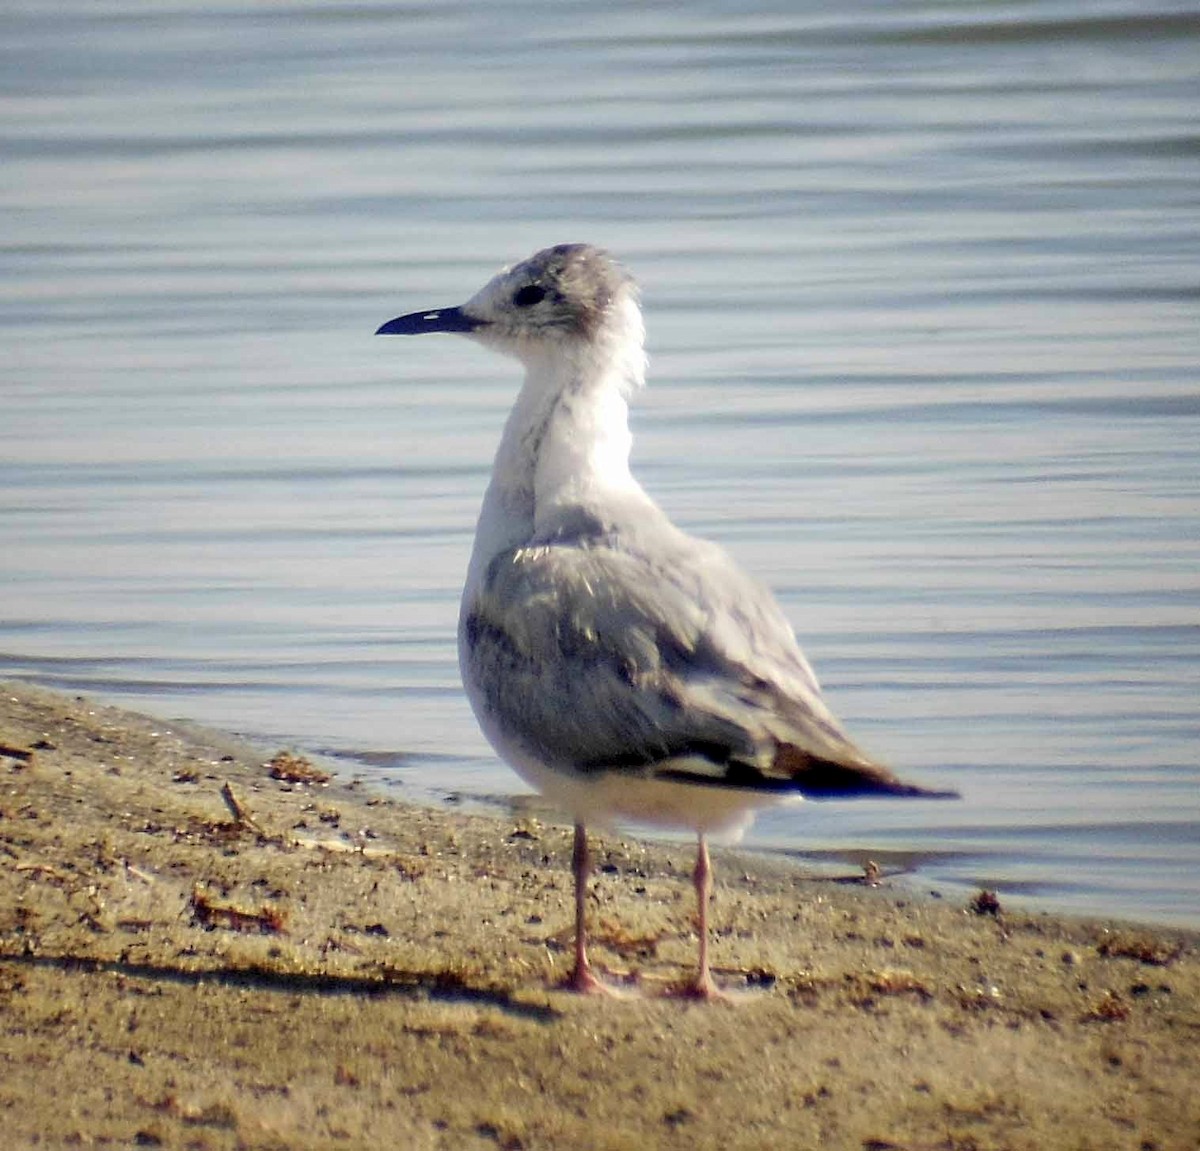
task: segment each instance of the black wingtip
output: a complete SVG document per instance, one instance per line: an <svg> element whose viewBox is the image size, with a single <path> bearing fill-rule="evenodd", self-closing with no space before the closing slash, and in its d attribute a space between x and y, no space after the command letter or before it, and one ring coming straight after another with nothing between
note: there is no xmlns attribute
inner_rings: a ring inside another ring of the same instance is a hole
<svg viewBox="0 0 1200 1151"><path fill-rule="evenodd" d="M842 762L811 754L793 746L783 745L778 750L774 766L775 770L785 772L788 786L809 799L838 799L883 797L925 799L961 799L958 791L927 788L902 780L886 767L865 759Z"/></svg>
<svg viewBox="0 0 1200 1151"><path fill-rule="evenodd" d="M817 771L808 776L793 780L793 788L806 797L814 800L831 799L907 798L911 799L950 800L962 799L958 791L950 789L931 789L893 779L864 777L842 772Z"/></svg>
<svg viewBox="0 0 1200 1151"><path fill-rule="evenodd" d="M961 793L952 789L931 789L913 785L905 785L902 791L894 793L914 798L942 800L957 800L962 798Z"/></svg>

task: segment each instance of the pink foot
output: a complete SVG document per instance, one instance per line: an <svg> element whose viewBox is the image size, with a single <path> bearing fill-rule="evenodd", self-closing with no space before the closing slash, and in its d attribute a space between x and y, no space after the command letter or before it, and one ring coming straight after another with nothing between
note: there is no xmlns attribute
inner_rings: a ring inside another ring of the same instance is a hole
<svg viewBox="0 0 1200 1151"><path fill-rule="evenodd" d="M718 987L706 971L690 982L677 987L668 993L668 997L708 1002L722 1001L727 1002L731 999L730 995Z"/></svg>
<svg viewBox="0 0 1200 1151"><path fill-rule="evenodd" d="M611 997L620 997L620 992L594 975L590 967L576 967L563 983L563 988L579 994L594 995L603 995Z"/></svg>
<svg viewBox="0 0 1200 1151"><path fill-rule="evenodd" d="M710 977L698 979L685 991L686 997L706 1001L728 1000L728 996L714 982Z"/></svg>

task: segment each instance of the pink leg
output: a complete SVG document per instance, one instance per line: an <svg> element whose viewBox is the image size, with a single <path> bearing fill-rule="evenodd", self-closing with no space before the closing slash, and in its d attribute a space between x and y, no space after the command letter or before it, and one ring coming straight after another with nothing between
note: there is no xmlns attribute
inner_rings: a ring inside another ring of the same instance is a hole
<svg viewBox="0 0 1200 1151"><path fill-rule="evenodd" d="M713 981L709 965L709 938L708 911L712 885L712 869L705 835L700 832L698 840L698 851L693 877L697 897L699 925L699 963L695 981L688 993L696 998L709 999L721 998L722 994Z"/></svg>
<svg viewBox="0 0 1200 1151"><path fill-rule="evenodd" d="M576 822L574 829L573 864L575 887L576 929L575 934L575 966L565 985L570 989L582 993L612 993L610 988L598 979L593 973L586 954L586 899L590 865L586 831L583 824Z"/></svg>

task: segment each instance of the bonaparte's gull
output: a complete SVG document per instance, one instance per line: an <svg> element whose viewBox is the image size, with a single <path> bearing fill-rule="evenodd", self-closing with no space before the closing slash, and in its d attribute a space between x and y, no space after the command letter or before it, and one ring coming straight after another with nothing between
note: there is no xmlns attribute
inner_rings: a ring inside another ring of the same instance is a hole
<svg viewBox="0 0 1200 1151"><path fill-rule="evenodd" d="M457 332L524 362L526 377L504 430L482 507L461 605L458 640L463 682L484 734L516 771L575 819L576 959L569 985L581 991L605 990L586 958L585 915L588 863L586 824L628 822L693 830L699 837L694 879L699 907L699 966L689 992L707 998L717 993L708 968L708 907L712 877L706 835L744 831L757 808L789 796L946 796L902 781L853 744L827 706L789 623L769 591L738 568L722 548L679 531L631 475L627 401L645 378L644 329L635 282L607 253L584 243L550 247L497 275L464 305L406 314L381 326L378 335Z"/></svg>

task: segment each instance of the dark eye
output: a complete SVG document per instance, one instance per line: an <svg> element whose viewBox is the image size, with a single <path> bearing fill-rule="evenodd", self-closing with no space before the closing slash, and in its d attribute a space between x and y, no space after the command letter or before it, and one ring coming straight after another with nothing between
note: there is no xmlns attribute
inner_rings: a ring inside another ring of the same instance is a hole
<svg viewBox="0 0 1200 1151"><path fill-rule="evenodd" d="M535 284L531 284L523 287L516 292L513 298L513 303L519 307L527 307L537 304L545 298L547 289Z"/></svg>

